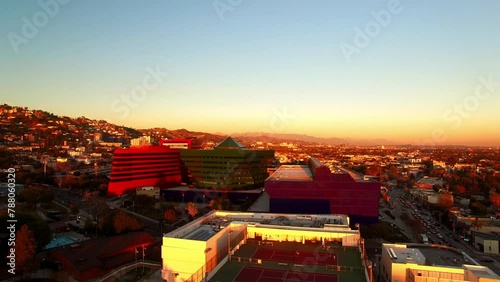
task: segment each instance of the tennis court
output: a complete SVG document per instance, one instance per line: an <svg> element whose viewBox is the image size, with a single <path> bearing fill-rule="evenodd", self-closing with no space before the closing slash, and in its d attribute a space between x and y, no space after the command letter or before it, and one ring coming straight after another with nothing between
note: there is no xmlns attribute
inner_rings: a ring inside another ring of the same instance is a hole
<svg viewBox="0 0 500 282"><path fill-rule="evenodd" d="M257 259L261 259L264 261L273 261L283 263L289 263L307 265L337 265L337 257L338 257L336 253L322 252L315 252L300 250L286 250L271 248L263 248L261 247L254 253L252 257Z"/></svg>
<svg viewBox="0 0 500 282"><path fill-rule="evenodd" d="M285 281L294 282L304 281L313 282L338 282L337 275L335 274L323 274L304 272L295 272L283 270L279 270L265 269L245 266L239 273L237 277L232 282L281 282Z"/></svg>

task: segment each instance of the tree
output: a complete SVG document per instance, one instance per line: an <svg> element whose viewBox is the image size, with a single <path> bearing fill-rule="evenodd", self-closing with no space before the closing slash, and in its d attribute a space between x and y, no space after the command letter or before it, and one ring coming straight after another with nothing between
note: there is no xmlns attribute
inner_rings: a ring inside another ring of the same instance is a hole
<svg viewBox="0 0 500 282"><path fill-rule="evenodd" d="M466 188L462 185L458 185L454 188L454 192L458 194L464 194L466 192Z"/></svg>
<svg viewBox="0 0 500 282"><path fill-rule="evenodd" d="M371 165L373 166L369 166L366 171L365 174L372 175L376 176L381 174L382 172L382 170L380 166L378 165Z"/></svg>
<svg viewBox="0 0 500 282"><path fill-rule="evenodd" d="M486 206L478 202L472 202L474 203L470 203L470 209L471 209L473 214L476 214L483 215L487 214L487 210Z"/></svg>
<svg viewBox="0 0 500 282"><path fill-rule="evenodd" d="M449 208L453 206L453 197L451 194L447 193L440 193L438 197L438 203L437 205L442 208L445 209Z"/></svg>
<svg viewBox="0 0 500 282"><path fill-rule="evenodd" d="M97 192L93 192L95 193L86 193L84 197L85 197L86 200L84 205L87 209L88 214L92 215L94 220L94 221L99 222L100 219L108 214L110 209L109 208L107 204L105 199L99 197Z"/></svg>
<svg viewBox="0 0 500 282"><path fill-rule="evenodd" d="M198 210L196 205L192 202L189 202L188 204L187 202L186 209L189 215L193 218L198 214Z"/></svg>
<svg viewBox="0 0 500 282"><path fill-rule="evenodd" d="M19 195L19 200L25 202L33 207L34 207L39 203L47 203L51 202L54 198L54 193L49 189L44 188L40 187L34 187L30 188L27 188L22 190Z"/></svg>
<svg viewBox="0 0 500 282"><path fill-rule="evenodd" d="M223 198L219 197L213 199L209 202L209 206L211 209L218 210L230 210L231 208L231 203L229 199L222 197Z"/></svg>
<svg viewBox="0 0 500 282"><path fill-rule="evenodd" d="M177 221L177 216L176 212L173 209L169 209L164 212L164 219L167 223L171 224Z"/></svg>
<svg viewBox="0 0 500 282"><path fill-rule="evenodd" d="M33 233L29 230L27 225L23 225L16 233L15 245L16 255L16 266L20 268L23 271L28 270L30 265L33 261L34 256L36 251L36 246L34 238Z"/></svg>
<svg viewBox="0 0 500 282"><path fill-rule="evenodd" d="M120 210L117 214L114 215L113 224L113 225L115 232L119 234L126 231L132 231L139 230L143 228L143 224L139 220L123 211Z"/></svg>
<svg viewBox="0 0 500 282"><path fill-rule="evenodd" d="M16 218L17 222L16 226L18 231L23 225L27 225L28 229L32 231L36 236L34 237L36 246L36 251L41 251L52 239L52 233L48 224L35 214L19 212L20 213L16 213ZM5 244L0 244L0 256L5 257L9 248L6 242ZM7 223L8 218L7 213L3 213L5 214L0 215L0 222Z"/></svg>
<svg viewBox="0 0 500 282"><path fill-rule="evenodd" d="M496 193L491 193L489 197L490 200L494 207L500 207L500 194Z"/></svg>

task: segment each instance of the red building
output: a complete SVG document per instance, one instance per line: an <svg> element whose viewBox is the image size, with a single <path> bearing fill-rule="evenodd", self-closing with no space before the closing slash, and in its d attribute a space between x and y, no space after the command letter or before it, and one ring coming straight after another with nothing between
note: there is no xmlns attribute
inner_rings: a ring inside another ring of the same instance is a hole
<svg viewBox="0 0 500 282"><path fill-rule="evenodd" d="M340 168L333 172L326 166L322 164L315 158L310 158L307 165L283 165L271 176L265 182L265 191L270 195L270 211L274 213L330 214L347 214L351 219L351 223L367 223L378 222L378 202L381 187L380 183L366 179L362 176L348 170Z"/></svg>
<svg viewBox="0 0 500 282"><path fill-rule="evenodd" d="M181 163L179 150L175 150L171 149L167 146L145 146L141 147L133 147L126 149L115 149L114 156L108 189L108 195L121 195L128 190L146 186L156 186L162 188L168 188L180 184L181 180Z"/></svg>

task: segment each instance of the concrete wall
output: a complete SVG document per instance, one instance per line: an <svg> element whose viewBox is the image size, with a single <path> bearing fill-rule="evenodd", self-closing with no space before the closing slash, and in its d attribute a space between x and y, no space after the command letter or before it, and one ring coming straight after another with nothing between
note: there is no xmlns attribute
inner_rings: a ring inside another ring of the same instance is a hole
<svg viewBox="0 0 500 282"><path fill-rule="evenodd" d="M384 277L383 268L387 271L389 279L385 281L398 282L404 282L409 281L409 270L413 270L422 273L422 278L427 276L432 277L451 278L459 280L463 280L465 270L461 268L445 267L432 266L424 265L420 265L412 263L394 263L390 257L388 252L388 248L398 247L402 248L406 248L406 245L393 244L383 248L382 252L381 267L382 267L380 275ZM384 281L382 278L381 281Z"/></svg>
<svg viewBox="0 0 500 282"><path fill-rule="evenodd" d="M162 252L163 267L162 276L164 280L173 281L173 273L179 273L175 281L181 281L186 280L189 278L205 264L205 259L206 241L199 241L176 238L163 237Z"/></svg>
<svg viewBox="0 0 500 282"><path fill-rule="evenodd" d="M305 240L316 240L321 243L322 238L327 241L332 241L335 239L341 239L343 246L358 246L360 237L358 231L337 232L333 231L324 231L299 229L293 230L293 229L265 227L255 226L248 225L247 229L248 233L248 238L254 238L260 235L264 240L279 241L283 241L302 242Z"/></svg>

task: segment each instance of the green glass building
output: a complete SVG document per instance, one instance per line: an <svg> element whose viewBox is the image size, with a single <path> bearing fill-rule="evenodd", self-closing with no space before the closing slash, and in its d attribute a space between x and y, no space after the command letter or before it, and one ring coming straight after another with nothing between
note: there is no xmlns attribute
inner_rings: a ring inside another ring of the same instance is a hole
<svg viewBox="0 0 500 282"><path fill-rule="evenodd" d="M187 172L190 180L197 188L202 188L224 190L238 190L259 188L264 187L264 181L268 178L267 168L270 167L274 159L274 150L249 150L241 144L230 137L229 137L210 150L180 150L182 164Z"/></svg>

